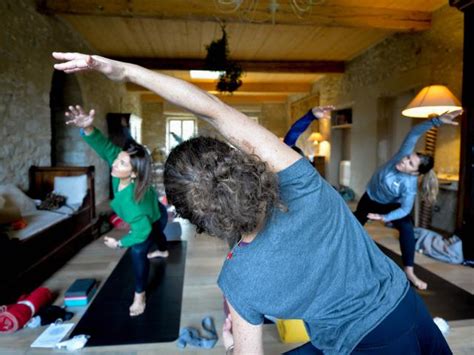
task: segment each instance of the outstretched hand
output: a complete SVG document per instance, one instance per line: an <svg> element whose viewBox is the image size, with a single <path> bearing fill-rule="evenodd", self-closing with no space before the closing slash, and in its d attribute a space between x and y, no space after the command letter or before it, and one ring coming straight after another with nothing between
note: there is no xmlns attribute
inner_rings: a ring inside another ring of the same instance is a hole
<svg viewBox="0 0 474 355"><path fill-rule="evenodd" d="M371 220L375 220L384 221L383 216L383 215L378 214L374 213L370 213L366 216Z"/></svg>
<svg viewBox="0 0 474 355"><path fill-rule="evenodd" d="M104 57L93 55L89 55L78 53L71 53L53 52L52 54L55 59L62 61L62 63L55 64L54 67L57 70L63 71L68 74L77 72L88 71L96 71L105 75L110 79L114 81L123 81L125 78L125 64L121 62L108 59Z"/></svg>
<svg viewBox="0 0 474 355"><path fill-rule="evenodd" d="M222 336L223 344L226 350L230 348L230 347L234 345L234 340L232 330L232 321L230 313L225 320L223 325L222 332Z"/></svg>
<svg viewBox="0 0 474 355"><path fill-rule="evenodd" d="M113 249L117 249L119 247L119 243L115 238L111 238L111 237L106 236L102 239L104 240L104 244L108 247Z"/></svg>
<svg viewBox="0 0 474 355"><path fill-rule="evenodd" d="M312 109L312 112L314 116L318 119L320 119L326 117L328 113L332 110L334 110L334 106L330 105L326 106L317 106Z"/></svg>
<svg viewBox="0 0 474 355"><path fill-rule="evenodd" d="M439 120L445 124L456 125L459 123L452 121L462 114L463 110L461 109L462 110L458 110L450 112L445 113L439 116Z"/></svg>
<svg viewBox="0 0 474 355"><path fill-rule="evenodd" d="M65 116L70 119L65 123L68 125L73 124L77 127L87 129L92 128L95 112L95 110L90 110L88 114L84 111L82 107L78 105L74 106L68 106L69 111L65 112Z"/></svg>

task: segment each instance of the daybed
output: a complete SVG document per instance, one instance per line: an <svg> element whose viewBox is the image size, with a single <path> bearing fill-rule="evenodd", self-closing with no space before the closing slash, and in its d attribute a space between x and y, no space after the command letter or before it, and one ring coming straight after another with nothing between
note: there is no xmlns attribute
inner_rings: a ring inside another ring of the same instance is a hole
<svg viewBox="0 0 474 355"><path fill-rule="evenodd" d="M93 239L95 218L94 177L94 167L41 167L31 166L29 173L29 186L28 197L17 191L10 192L11 186L0 186L0 193L16 201L27 224L27 228L17 231L8 231L9 240L3 236L0 248L0 305L11 302L24 292L30 291L38 286L48 277L65 263L79 250ZM43 200L50 191L57 190L58 186L62 189L61 194L67 196L66 205L55 211L37 210L33 200Z"/></svg>

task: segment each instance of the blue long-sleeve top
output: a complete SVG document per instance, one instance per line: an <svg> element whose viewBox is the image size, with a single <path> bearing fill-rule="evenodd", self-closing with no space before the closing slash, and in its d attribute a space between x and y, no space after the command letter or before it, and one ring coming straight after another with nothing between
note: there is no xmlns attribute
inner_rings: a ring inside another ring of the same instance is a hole
<svg viewBox="0 0 474 355"><path fill-rule="evenodd" d="M299 119L292 125L287 133L284 138L284 143L291 147L295 145L297 140L299 137L317 117L313 113L310 109L304 116Z"/></svg>
<svg viewBox="0 0 474 355"><path fill-rule="evenodd" d="M387 163L377 170L367 185L367 192L370 198L375 201L383 204L394 203L400 203L400 207L383 216L384 221L393 221L404 217L410 213L414 203L417 191L417 180L418 176L398 171L395 166L403 157L412 154L416 144L421 135L433 127L439 127L442 123L437 117L426 121L413 127L404 140L399 150Z"/></svg>

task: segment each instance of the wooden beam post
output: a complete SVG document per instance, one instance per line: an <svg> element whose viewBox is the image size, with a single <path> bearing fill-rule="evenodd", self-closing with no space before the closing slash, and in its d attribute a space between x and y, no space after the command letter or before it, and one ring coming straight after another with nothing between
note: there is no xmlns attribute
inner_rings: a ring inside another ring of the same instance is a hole
<svg viewBox="0 0 474 355"><path fill-rule="evenodd" d="M287 99L287 95L281 95L283 94L275 95L234 95L220 94L216 94L217 97L224 102L230 105L244 105L270 103L274 104L279 103L286 103ZM164 102L164 100L159 96L155 94L142 94L140 99L144 102Z"/></svg>
<svg viewBox="0 0 474 355"><path fill-rule="evenodd" d="M343 61L259 61L235 60L245 72L287 73L344 73L345 66ZM205 59L179 58L156 58L134 57L111 57L111 59L117 60L129 63L133 63L152 70L205 70Z"/></svg>
<svg viewBox="0 0 474 355"><path fill-rule="evenodd" d="M246 83L244 82L235 94L245 93L247 94L251 93L262 94L273 94L277 93L282 94L288 94L307 93L311 91L312 85L311 83ZM189 81L194 85L208 92L216 92L216 82L197 82ZM126 83L127 90L133 92L150 92L149 90L133 83Z"/></svg>
<svg viewBox="0 0 474 355"><path fill-rule="evenodd" d="M462 102L464 113L461 119L461 143L460 174L458 194L457 231L463 242L463 253L465 259L474 260L474 235L472 232L474 229L474 0L450 0L450 5L456 7L464 13L464 44L462 98Z"/></svg>
<svg viewBox="0 0 474 355"><path fill-rule="evenodd" d="M272 19L268 9L268 3L263 1L257 3L251 14L244 15L242 11L232 12L218 9L212 1L194 1L190 4L189 0L167 0L147 1L125 0L38 0L38 11L47 14L58 14L144 18L201 21L223 21L227 23L253 21L261 23L265 20L267 25L272 26ZM311 11L303 16L297 16L288 2L280 2L274 18L276 24L299 26L303 25L368 28L397 31L420 31L429 29L431 25L431 14L428 12L370 7L330 5L313 5Z"/></svg>

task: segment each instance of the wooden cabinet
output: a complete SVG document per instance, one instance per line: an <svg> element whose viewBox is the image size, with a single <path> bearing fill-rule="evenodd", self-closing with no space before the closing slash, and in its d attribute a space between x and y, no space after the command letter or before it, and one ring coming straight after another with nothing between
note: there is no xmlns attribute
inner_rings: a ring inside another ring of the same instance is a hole
<svg viewBox="0 0 474 355"><path fill-rule="evenodd" d="M325 178L325 157L323 156L315 156L313 160L313 165L322 177Z"/></svg>
<svg viewBox="0 0 474 355"><path fill-rule="evenodd" d="M438 230L446 232L450 235L455 232L455 228L457 205L457 188L454 188L449 185L442 185L441 183L440 187L436 202L432 209L432 213L431 226Z"/></svg>

